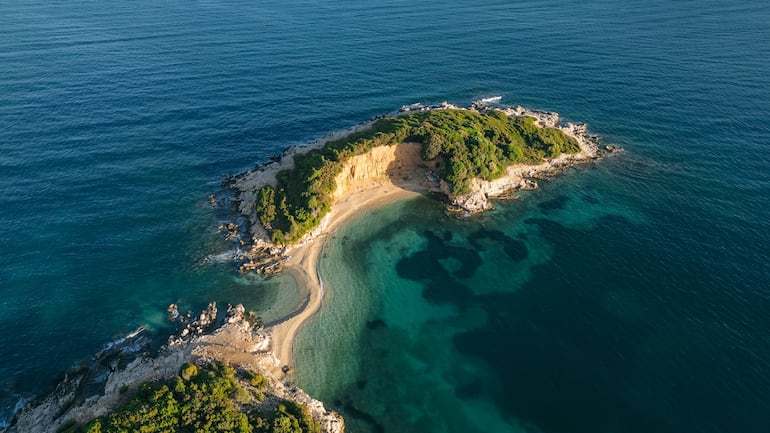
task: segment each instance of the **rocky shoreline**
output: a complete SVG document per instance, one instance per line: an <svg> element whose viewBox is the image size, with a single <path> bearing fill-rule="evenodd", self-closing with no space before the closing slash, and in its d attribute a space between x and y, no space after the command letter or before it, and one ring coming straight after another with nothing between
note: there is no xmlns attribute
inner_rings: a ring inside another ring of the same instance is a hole
<svg viewBox="0 0 770 433"><path fill-rule="evenodd" d="M178 331L169 337L169 343L152 355L149 334L142 328L108 345L94 357L92 361L67 371L52 391L25 404L2 433L55 433L74 425L86 423L109 412L128 399L143 383L169 380L178 374L183 364L188 362L201 365L217 362L259 373L268 379L269 384L263 405L266 411L287 400L307 406L312 417L326 433L340 433L344 431L344 419L335 412L326 410L323 404L289 382L285 382L273 373L280 364L272 351L272 334L253 313L247 313L242 305L228 306L224 319L218 319L217 303L212 303L197 316L190 313L180 314L173 303L168 309L169 319L177 325Z"/></svg>
<svg viewBox="0 0 770 433"><path fill-rule="evenodd" d="M535 110L529 110L521 106L499 110L509 116L526 116L534 118L538 127L558 129L576 140L580 148L580 152L573 154L563 154L536 165L517 164L507 167L504 175L500 178L488 181L480 179L471 180L471 193L460 196L452 196L449 192L449 187L442 179L440 183L441 191L447 196L450 206L455 213L464 216L468 216L492 209L491 200L515 197L514 192L522 190L530 190L538 188L537 179L553 176L576 164L598 160L605 154L615 152L619 150L614 146L607 146L601 147L599 143L602 137L588 134L587 124L562 122L559 113Z"/></svg>
<svg viewBox="0 0 770 433"><path fill-rule="evenodd" d="M474 102L468 109L445 102L433 105L414 104L402 107L398 111L375 117L350 129L331 133L322 139L303 147L292 147L285 150L281 156L253 170L226 179L225 185L231 189L236 210L246 227L241 233L241 245L245 248L240 257L240 272L273 273L282 271L293 248L307 244L324 232L324 221L294 245L278 245L272 242L257 217L255 207L257 192L264 185L276 186L276 175L279 171L293 168L293 156L322 147L328 141L338 139L350 134L368 129L379 118L417 111L442 110L470 110L480 112L497 111L509 116L525 116L534 118L538 127L558 129L578 142L580 152L573 154L564 154L536 165L520 164L509 166L502 177L489 181L474 178L471 182L471 193L460 196L452 196L448 183L425 161L418 162L425 170L419 173L420 183L410 182L408 187L430 195L446 202L448 212L465 217L492 209L492 200L515 198L515 191L537 189L537 179L552 176L573 165L600 159L604 154L618 152L618 148L612 145L600 146L601 137L589 134L587 124L563 122L558 113L527 109L521 106L509 107L489 105L501 99L497 97ZM415 165L414 161L405 162L396 159L384 162L384 164L395 162L399 165ZM369 167L368 171L385 173L385 167ZM226 236L233 237L232 230Z"/></svg>

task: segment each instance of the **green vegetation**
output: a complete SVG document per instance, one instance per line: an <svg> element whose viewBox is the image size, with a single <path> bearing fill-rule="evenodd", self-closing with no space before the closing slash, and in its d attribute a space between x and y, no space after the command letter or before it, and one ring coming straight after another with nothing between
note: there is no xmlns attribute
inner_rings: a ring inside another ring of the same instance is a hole
<svg viewBox="0 0 770 433"><path fill-rule="evenodd" d="M264 227L270 229L271 227L271 222L275 219L276 215L275 194L275 190L269 186L265 186L260 189L257 196L256 208L261 222Z"/></svg>
<svg viewBox="0 0 770 433"><path fill-rule="evenodd" d="M269 384L267 379L263 375L254 373L250 371L245 371L243 374L245 380L247 380L250 385L256 387L258 390L263 391L267 388Z"/></svg>
<svg viewBox="0 0 770 433"><path fill-rule="evenodd" d="M295 169L280 171L277 176L278 186L277 191L268 185L259 191L256 208L258 217L276 243L288 243L296 241L317 225L330 210L332 193L336 187L334 178L341 172L343 162L353 156L362 154L377 146L390 145L402 142L422 142L422 158L427 161L438 160L442 177L450 185L452 195L461 195L469 192L469 180L475 178L490 180L502 176L507 166L516 163L534 163L566 153L579 152L578 142L557 129L537 127L530 117L509 117L501 112L480 113L466 110L434 110L407 114L378 120L371 129L350 135L342 139L326 143L323 148L294 156Z"/></svg>
<svg viewBox="0 0 770 433"><path fill-rule="evenodd" d="M191 433L196 432L225 433L320 433L320 425L313 420L306 407L289 401L284 401L266 415L261 411L259 405L264 399L263 391L267 389L268 383L264 376L246 371L238 373L231 367L218 364L202 367L187 363L181 368L179 376L167 383L153 383L143 385L137 394L122 406L105 417L94 420L84 427L69 426L68 431L84 433L127 433L131 432L150 433Z"/></svg>
<svg viewBox="0 0 770 433"><path fill-rule="evenodd" d="M186 363L182 365L180 372L180 377L185 381L190 381L194 377L198 375L198 369L196 365L190 363Z"/></svg>

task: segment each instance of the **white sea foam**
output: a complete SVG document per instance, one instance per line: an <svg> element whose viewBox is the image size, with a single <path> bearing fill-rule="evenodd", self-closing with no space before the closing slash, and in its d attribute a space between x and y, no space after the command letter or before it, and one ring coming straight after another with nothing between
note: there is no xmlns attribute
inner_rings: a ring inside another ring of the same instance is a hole
<svg viewBox="0 0 770 433"><path fill-rule="evenodd" d="M0 429L4 429L10 427L10 422L15 416L24 406L28 400L23 397L19 397L13 408L10 413L7 419L6 418L0 419ZM3 411L5 412L5 408Z"/></svg>
<svg viewBox="0 0 770 433"><path fill-rule="evenodd" d="M224 263L236 261L241 257L242 251L238 248L233 249L225 251L220 253L212 254L208 255L201 260L201 263Z"/></svg>
<svg viewBox="0 0 770 433"><path fill-rule="evenodd" d="M498 103L501 101L502 97L503 96L495 96L493 97L483 98L479 100L479 102L484 103Z"/></svg>
<svg viewBox="0 0 770 433"><path fill-rule="evenodd" d="M123 337L118 338L110 342L105 345L103 350L108 350L117 345L123 344L125 342L137 336L146 330L144 326L140 326L130 333Z"/></svg>

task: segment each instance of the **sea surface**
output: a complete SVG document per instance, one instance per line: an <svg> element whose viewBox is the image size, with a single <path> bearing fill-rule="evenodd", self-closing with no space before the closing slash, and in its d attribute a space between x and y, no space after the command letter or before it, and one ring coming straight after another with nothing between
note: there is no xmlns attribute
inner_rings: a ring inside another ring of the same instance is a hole
<svg viewBox="0 0 770 433"><path fill-rule="evenodd" d="M238 242L226 241L216 226L235 217L226 201L212 207L209 195L226 196L220 183L226 175L252 168L288 146L302 144L415 101L464 103L499 95L504 103L557 111L567 120L588 122L591 131L625 150L596 164L574 168L482 216L462 221L445 215L441 205L423 196L367 212L337 231L325 246L320 270L327 291L322 310L299 333L295 382L346 416L349 433L410 432L770 432L770 4L766 1L540 1L439 0L82 1L4 0L0 7L0 420L7 421L15 406L49 387L64 370L90 357L110 340L145 325L162 341L166 332L165 307L172 302L184 309L241 302L271 321L294 310L304 295L288 277L239 276L229 257L237 253Z"/></svg>

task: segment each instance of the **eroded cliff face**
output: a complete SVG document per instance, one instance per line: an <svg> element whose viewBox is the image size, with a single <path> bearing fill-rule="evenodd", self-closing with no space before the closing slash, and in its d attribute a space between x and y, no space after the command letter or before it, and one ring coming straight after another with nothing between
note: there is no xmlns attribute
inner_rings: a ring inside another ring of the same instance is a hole
<svg viewBox="0 0 770 433"><path fill-rule="evenodd" d="M337 187L333 194L333 202L351 194L363 191L370 188L385 183L404 184L410 182L424 180L417 177L425 174L415 170L432 167L432 163L423 161L421 157L421 143L401 143L397 144L375 147L364 154L351 157L344 163L342 171L336 176L335 181Z"/></svg>

